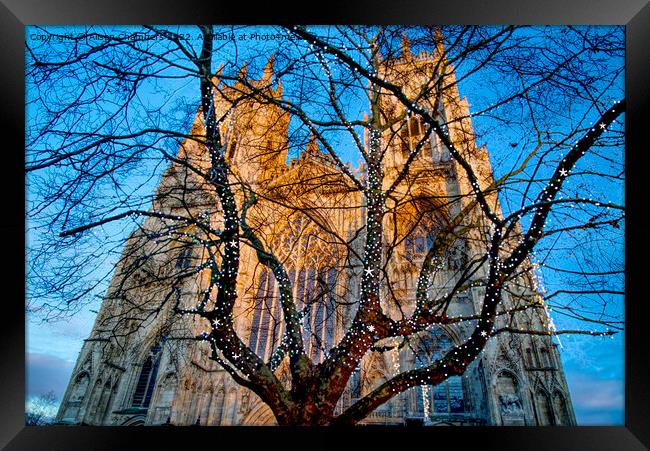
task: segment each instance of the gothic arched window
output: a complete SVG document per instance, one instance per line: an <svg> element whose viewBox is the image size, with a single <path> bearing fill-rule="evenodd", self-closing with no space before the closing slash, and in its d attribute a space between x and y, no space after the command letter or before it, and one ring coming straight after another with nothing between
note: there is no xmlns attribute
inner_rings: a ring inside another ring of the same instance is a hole
<svg viewBox="0 0 650 451"><path fill-rule="evenodd" d="M326 353L334 344L336 308L336 284L338 275L336 269L322 267L317 269L312 267L307 271L307 288L304 295L304 301L306 305L303 322L304 326L304 339L308 354L317 362L322 361Z"/></svg>
<svg viewBox="0 0 650 451"><path fill-rule="evenodd" d="M270 356L273 350L279 343L281 336L281 307L275 292L275 279L270 271L263 269L260 274L257 293L255 300L249 343L249 348L265 361Z"/></svg>
<svg viewBox="0 0 650 451"><path fill-rule="evenodd" d="M96 380L93 390L91 393L90 398L89 405L85 419L85 423L86 422L93 424L97 422L97 415L100 409L103 386L101 378ZM101 417L99 419L101 422Z"/></svg>
<svg viewBox="0 0 650 451"><path fill-rule="evenodd" d="M404 236L403 242L404 246L405 256L408 261L412 261L422 259L433 246L437 233L438 227L432 219L428 216L423 216L406 222L403 230Z"/></svg>
<svg viewBox="0 0 650 451"><path fill-rule="evenodd" d="M558 425L571 425L570 414L569 416L568 408L565 399L561 392L556 390L553 396L554 412L555 410Z"/></svg>
<svg viewBox="0 0 650 451"><path fill-rule="evenodd" d="M418 412L423 413L427 416L432 414L439 415L463 413L465 408L462 380L461 376L452 376L433 387L427 385L418 387L417 394L417 400ZM429 366L442 357L453 347L453 343L451 339L438 328L423 337L420 341L415 359L415 367L418 368ZM425 413L425 399L429 411Z"/></svg>
<svg viewBox="0 0 650 451"><path fill-rule="evenodd" d="M548 349L545 347L541 347L540 350L540 355L541 365L545 368L551 368L552 366L550 357Z"/></svg>
<svg viewBox="0 0 650 451"><path fill-rule="evenodd" d="M453 270L460 270L465 268L468 264L468 260L466 244L464 240L457 240L450 248L447 253L448 267Z"/></svg>
<svg viewBox="0 0 650 451"><path fill-rule="evenodd" d="M401 151L407 156L417 145L424 135L426 128L419 117L413 117L407 116L407 118L399 133L399 139ZM422 145L421 149L424 155L431 155L431 134L429 136Z"/></svg>
<svg viewBox="0 0 650 451"><path fill-rule="evenodd" d="M176 268L181 269L188 269L190 266L192 255L192 250L193 249L189 248L188 249L184 249L180 252L176 262Z"/></svg>
<svg viewBox="0 0 650 451"><path fill-rule="evenodd" d="M550 399L548 394L542 389L538 389L535 396L538 425L542 426L547 425L554 425L554 419Z"/></svg>
<svg viewBox="0 0 650 451"><path fill-rule="evenodd" d="M333 346L334 342L335 312L336 302L335 296L336 294L336 288L337 272L334 268L330 268L327 273L327 306L324 330L324 338L325 350L329 350Z"/></svg>
<svg viewBox="0 0 650 451"><path fill-rule="evenodd" d="M110 379L104 383L101 393L96 402L95 406L93 410L92 420L97 424L102 424L106 417L106 413L110 399L112 389L112 385Z"/></svg>
<svg viewBox="0 0 650 451"><path fill-rule="evenodd" d="M80 373L75 377L71 392L69 396L63 416L63 420L75 420L79 412L81 404L84 399L90 383L90 376L86 371Z"/></svg>
<svg viewBox="0 0 650 451"><path fill-rule="evenodd" d="M116 395L118 386L118 381L115 381L110 389L107 400L105 404L103 414L102 423L106 424L109 421L112 411L111 407Z"/></svg>
<svg viewBox="0 0 650 451"><path fill-rule="evenodd" d="M139 407L148 408L150 404L157 377L162 351L162 344L164 340L160 340L162 341L152 347L143 363L133 396L132 401L132 407Z"/></svg>
<svg viewBox="0 0 650 451"><path fill-rule="evenodd" d="M155 404L155 413L152 420L154 424L162 424L168 421L166 420L171 417L171 407L175 396L178 383L175 373L168 373L160 382L157 396L157 400Z"/></svg>
<svg viewBox="0 0 650 451"><path fill-rule="evenodd" d="M313 317L314 310L313 306L314 300L314 292L316 281L316 269L312 266L307 272L307 278L305 282L305 288L303 298L304 307L303 324L303 339L307 355L312 355L312 345L311 341Z"/></svg>
<svg viewBox="0 0 650 451"><path fill-rule="evenodd" d="M214 399L214 394L212 388L208 387L203 393L200 393L201 398L202 398L200 407L199 408L199 415L197 419L201 424L206 425L210 425L210 418L209 416L212 409L212 403Z"/></svg>
<svg viewBox="0 0 650 451"><path fill-rule="evenodd" d="M224 408L225 398L225 393L222 387L216 394L214 413L213 425L220 425L223 419Z"/></svg>
<svg viewBox="0 0 650 451"><path fill-rule="evenodd" d="M335 319L337 272L335 268L340 253L335 237L330 235L308 217L297 214L284 224L282 232L277 234L271 247L277 250L278 257L285 265L293 291L294 301L301 316L301 323L305 352L317 362L321 361L334 343L335 331ZM262 327L262 320L258 324L253 317L253 329ZM282 323L277 329L278 333L277 342L281 337ZM279 319L280 313L279 304L276 300L278 314L274 316Z"/></svg>
<svg viewBox="0 0 650 451"><path fill-rule="evenodd" d="M349 382L350 390L350 397L352 401L353 401L361 397L361 384L360 369L358 368L352 372Z"/></svg>

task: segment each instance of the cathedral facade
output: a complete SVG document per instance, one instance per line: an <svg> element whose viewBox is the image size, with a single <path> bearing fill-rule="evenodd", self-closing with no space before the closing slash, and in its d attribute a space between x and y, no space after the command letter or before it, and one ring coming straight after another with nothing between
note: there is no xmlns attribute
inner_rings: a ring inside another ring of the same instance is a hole
<svg viewBox="0 0 650 451"><path fill-rule="evenodd" d="M61 424L118 425L275 425L273 413L255 394L240 385L212 359L206 345L191 339L207 329L201 319L174 313L174 307L200 303L208 285L204 264L209 259L210 247L202 244L200 231L167 221L169 215L201 217L218 229L221 220L213 193L208 193L191 168L207 168L207 156L199 144L189 138L182 143L176 159L191 164L172 163L163 176L150 211L164 214L147 216L127 242L89 338L85 340L56 419ZM290 116L277 105L246 100L232 107L233 88L221 83L216 75L216 108L224 115L222 134L237 196L249 226L286 267L298 307L304 312L302 321L307 352L315 363L321 362L351 324L361 284L364 216L363 197L313 136L297 158L288 158ZM485 349L462 376L454 376L435 386L415 387L399 394L372 413L362 424L489 425L575 425L575 419L558 349L549 335L501 334L491 337ZM412 313L419 266L439 227L465 207L472 187L439 139L431 133L412 162L408 176L400 181L385 221L385 254L382 307L395 318ZM268 362L282 339L283 327L275 277L260 262L252 246L241 245L235 320L236 331L255 353ZM470 335L470 322L433 328L399 343L387 343L389 350L368 353L354 372L336 409L340 412L387 379L403 371L428 364ZM486 187L493 179L487 151L475 145L467 101L454 89L429 101L447 123L451 141L469 150L468 159ZM438 264L431 295L449 290L468 263L483 252L486 231L478 214L468 216L474 225ZM383 131L385 187L396 181L414 146L425 136L424 125L408 114ZM385 76L402 85L407 93L437 62L436 52L414 55L406 47L398 59L384 66ZM539 305L539 291L531 274L523 274L504 297L504 309L518 310L521 305ZM479 312L484 290L478 283L460 291L448 308L448 316L472 316ZM547 331L548 321L543 308L528 308L499 320L517 326ZM271 87L274 59L270 59L257 82L273 98L282 99L282 86ZM379 104L387 118L400 117L405 111L388 95ZM349 172L364 181L365 167L347 166ZM480 265L472 277L478 282L486 275ZM201 120L198 114L192 131L201 134ZM491 200L498 209L496 194Z"/></svg>

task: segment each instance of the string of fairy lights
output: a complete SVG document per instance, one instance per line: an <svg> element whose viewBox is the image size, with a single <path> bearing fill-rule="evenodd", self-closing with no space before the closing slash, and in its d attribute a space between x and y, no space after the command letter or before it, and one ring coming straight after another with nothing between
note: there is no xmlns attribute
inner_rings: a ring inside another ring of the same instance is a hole
<svg viewBox="0 0 650 451"><path fill-rule="evenodd" d="M561 349L563 349L561 341L556 333L557 329L555 325L547 304L544 299L544 296L547 292L543 282L542 272L540 266L533 260L533 256L531 256L532 269L531 276L534 294L534 298L537 303L543 306L546 318L546 325L548 333L556 338Z"/></svg>
<svg viewBox="0 0 650 451"><path fill-rule="evenodd" d="M381 168L376 162L369 161L365 194L368 206L366 243L360 294L362 303L370 301L379 303L379 295L381 291L381 278L379 274L382 257L382 220L385 207ZM229 268L225 274L218 274L213 281L218 289L222 289L221 277L226 276L231 280L237 273L239 254L239 237L235 235L228 241L223 242L224 246L222 267ZM544 309L546 316L545 322L549 335L557 337L557 330L549 309L544 300L545 289L539 264L532 262L532 287L535 299ZM234 196L230 193L221 197L223 204L225 229L232 229L237 220ZM368 339L357 342L362 349L368 340L373 341L375 337L375 328L372 324L368 325L359 322L357 327L350 331L349 337L361 336ZM390 355L390 360L395 376L401 373L398 341L400 337L395 337ZM420 380L422 401L426 421L430 420L430 387ZM551 202L562 181L553 180L540 194L539 201ZM369 147L371 149L381 149L381 131L369 126ZM429 273L425 276L421 274L418 284L425 293L429 292L432 283ZM284 335L281 341L283 345L287 345L291 356L300 351L293 346L291 335ZM205 126L207 130L211 125L207 122L214 120L214 103L210 101L210 109L207 114ZM278 285L281 292L291 284L285 277L279 276ZM304 312L295 312L295 320L304 327L305 317ZM470 177L470 184L474 191L480 192L480 187L475 177ZM458 360L466 352L469 356L468 344L458 348ZM328 76L331 76L327 61L318 54L318 59L323 65ZM569 173L564 168L558 172L563 179ZM440 131L448 140L450 136L447 130ZM434 260L434 267L441 268L443 264ZM212 155L214 161L220 158L224 155ZM502 262L496 257L496 265L501 266ZM357 363L350 358L350 364L356 367ZM228 292L227 295L235 296L236 292ZM452 143L450 150L457 152ZM221 151L211 147L211 152ZM558 337L558 343L562 349L562 344ZM212 283L205 293L212 289ZM232 355L237 358L246 356ZM540 224L536 226L540 228L545 224ZM210 339L214 342L214 337L210 335ZM414 109L419 107L413 103ZM219 324L215 320L215 327ZM209 95L214 95L211 90Z"/></svg>

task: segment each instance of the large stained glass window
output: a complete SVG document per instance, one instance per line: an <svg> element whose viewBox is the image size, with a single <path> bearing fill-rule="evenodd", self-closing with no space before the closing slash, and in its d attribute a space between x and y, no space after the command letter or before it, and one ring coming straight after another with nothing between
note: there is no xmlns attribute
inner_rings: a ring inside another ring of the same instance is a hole
<svg viewBox="0 0 650 451"><path fill-rule="evenodd" d="M278 345L281 338L281 308L276 291L276 286L275 279L270 272L264 269L259 276L257 294L254 303L254 308L251 326L251 332L249 340L249 348L265 361L270 357L274 349Z"/></svg>
<svg viewBox="0 0 650 451"><path fill-rule="evenodd" d="M162 351L162 347L163 339L162 341L152 347L148 355L143 363L133 396L132 401L132 406L148 408L150 404L157 377Z"/></svg>
<svg viewBox="0 0 650 451"><path fill-rule="evenodd" d="M428 386L424 386L418 387L417 394L417 402L418 412L425 416L463 413L465 410L462 380L460 376L451 376L434 387ZM420 342L416 356L415 363L415 368L420 368L431 365L437 360L444 356L446 352L453 347L453 343L450 338L440 330L435 330L424 337Z"/></svg>

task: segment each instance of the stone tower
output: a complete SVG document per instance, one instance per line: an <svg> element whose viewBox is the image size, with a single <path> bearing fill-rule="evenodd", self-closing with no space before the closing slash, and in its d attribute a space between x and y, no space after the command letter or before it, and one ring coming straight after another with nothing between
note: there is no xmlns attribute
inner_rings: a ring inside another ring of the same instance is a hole
<svg viewBox="0 0 650 451"><path fill-rule="evenodd" d="M201 266L208 250L197 243L197 232L190 227L174 226L171 232L164 216L190 214L209 219L216 229L220 223L216 198L202 179L187 167L173 163L164 174L151 210L164 215L150 215L128 240L89 338L84 343L57 416L58 423L105 425L262 425L276 422L270 410L253 393L237 384L209 355L199 343L183 338L200 334L204 325L194 317L173 315L172 307L198 303L207 285ZM216 74L216 111L225 116L221 130L234 183L241 187L237 201L244 203L246 188L259 193L257 203L249 210L247 221L286 266L299 308L305 308L305 342L312 359L318 363L341 337L354 314L354 299L358 299L362 266L354 251L362 248L363 198L313 136L298 157L287 160L290 115L271 103L262 105L249 99L232 108L230 102L243 87L222 85ZM558 351L550 336L503 334L493 337L463 376L455 376L434 387L415 387L395 397L364 419L363 424L518 425L576 424ZM469 182L435 134L427 139L395 193L404 201L396 211L399 221L386 220L385 229L393 243L394 256L388 266L383 308L393 316L412 312L418 264L442 218L431 211L454 216L470 202L464 199L445 209L439 200L472 192ZM260 265L252 248L242 245L235 322L238 333L257 354L268 360L283 334L273 275ZM407 346L367 355L353 374L337 410L341 410L396 373L426 363L468 335L469 325L434 328L411 339ZM492 182L492 171L486 149L475 146L467 101L453 88L443 96L430 95L428 107L450 123L447 130L453 143L462 148L484 187ZM381 64L382 75L410 92L421 78L436 68L453 77L453 68L440 58L441 46L431 53L412 54L406 39L399 57ZM385 186L392 185L415 143L421 139L425 129L414 117L407 115L384 132L381 138L389 150L384 160ZM433 291L442 292L454 284L454 276L477 252L486 232L478 214L468 218L478 224L463 240L458 240L435 276ZM484 290L477 286L459 293L448 309L449 316L477 314ZM534 280L523 278L504 298L505 308L512 307L518 298L540 298ZM207 157L198 143L187 138L179 149L178 158L206 169ZM544 330L548 327L543 308L516 317L520 325ZM281 100L283 87L269 88L274 66L271 56L256 84ZM404 110L391 95L382 95L380 107L388 118L400 117ZM198 113L192 132L201 133L201 119ZM495 194L488 198L496 211L501 211ZM350 171L363 180L364 165ZM170 274L181 276L169 287ZM474 277L479 280L485 275L479 270Z"/></svg>

